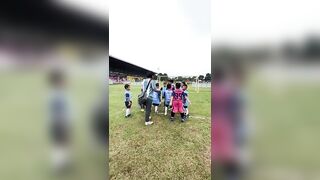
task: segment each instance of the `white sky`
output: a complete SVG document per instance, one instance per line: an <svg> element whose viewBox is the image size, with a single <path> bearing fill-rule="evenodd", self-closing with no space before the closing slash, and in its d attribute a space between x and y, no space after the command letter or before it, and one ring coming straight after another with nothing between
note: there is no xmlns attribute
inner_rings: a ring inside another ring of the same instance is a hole
<svg viewBox="0 0 320 180"><path fill-rule="evenodd" d="M287 39L295 38L298 39L302 38L309 33L318 33L320 29L320 13L319 9L320 5L320 1L316 0L212 0L211 7L211 19L212 39L214 44L228 43L233 45L256 44L267 42L277 43Z"/></svg>
<svg viewBox="0 0 320 180"><path fill-rule="evenodd" d="M109 28L110 32L109 51L111 55L155 71L165 72L171 75L192 75L203 74L210 71L210 37L214 46L224 43L228 43L234 45L244 45L280 42L284 40L293 38L300 39L309 33L320 33L320 1L316 0L211 0L211 5L209 0L90 0L57 0L59 2L95 15L105 18L109 16ZM210 34L210 21L211 23L211 37Z"/></svg>
<svg viewBox="0 0 320 180"><path fill-rule="evenodd" d="M109 0L109 54L115 57L157 72L167 73L169 76L186 75L199 75L211 72L211 56L210 21L210 0L122 0Z"/></svg>

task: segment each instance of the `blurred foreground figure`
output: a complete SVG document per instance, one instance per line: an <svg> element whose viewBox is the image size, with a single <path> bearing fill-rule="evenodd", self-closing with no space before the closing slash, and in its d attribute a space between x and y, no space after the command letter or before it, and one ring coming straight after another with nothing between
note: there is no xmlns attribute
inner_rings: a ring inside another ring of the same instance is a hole
<svg viewBox="0 0 320 180"><path fill-rule="evenodd" d="M109 137L108 139L109 127L109 123L108 118L109 120L108 107L108 101L106 95L106 93L104 93L100 99L94 106L92 116L92 125L93 135L98 145L104 147L103 150L108 149L108 146L107 148Z"/></svg>
<svg viewBox="0 0 320 180"><path fill-rule="evenodd" d="M212 98L213 106L212 113L213 111L212 126L212 151L213 177L225 180L232 180L243 179L244 164L242 156L242 152L246 144L246 136L244 132L246 132L246 125L244 119L244 111L243 107L245 102L245 96L242 88L244 77L242 69L238 66L229 66L218 66L214 68L214 79L213 94Z"/></svg>
<svg viewBox="0 0 320 180"><path fill-rule="evenodd" d="M49 127L52 144L53 145L52 152L52 159L53 167L55 172L60 172L65 169L70 165L70 152L71 131L70 133L71 128L70 107L66 92L66 87L67 85L64 72L61 70L55 69L50 72L49 77L49 83L51 87L49 97Z"/></svg>

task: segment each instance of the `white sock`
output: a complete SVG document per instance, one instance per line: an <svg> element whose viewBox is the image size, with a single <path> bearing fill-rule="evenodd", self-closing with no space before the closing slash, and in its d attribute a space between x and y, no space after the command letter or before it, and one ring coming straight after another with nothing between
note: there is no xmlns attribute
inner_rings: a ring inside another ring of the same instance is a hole
<svg viewBox="0 0 320 180"><path fill-rule="evenodd" d="M188 108L185 109L185 114L188 115L189 113Z"/></svg>
<svg viewBox="0 0 320 180"><path fill-rule="evenodd" d="M158 110L158 106L155 106L155 112L159 111Z"/></svg>
<svg viewBox="0 0 320 180"><path fill-rule="evenodd" d="M167 113L168 107L165 107L165 115L167 115Z"/></svg>
<svg viewBox="0 0 320 180"><path fill-rule="evenodd" d="M53 166L55 169L59 169L63 167L64 167L64 164L65 166L67 162L68 164L69 158L69 153L67 148L66 147L56 146L58 147L54 147L52 154L52 160Z"/></svg>
<svg viewBox="0 0 320 180"><path fill-rule="evenodd" d="M130 113L130 109L128 107L126 110L126 115L127 117Z"/></svg>

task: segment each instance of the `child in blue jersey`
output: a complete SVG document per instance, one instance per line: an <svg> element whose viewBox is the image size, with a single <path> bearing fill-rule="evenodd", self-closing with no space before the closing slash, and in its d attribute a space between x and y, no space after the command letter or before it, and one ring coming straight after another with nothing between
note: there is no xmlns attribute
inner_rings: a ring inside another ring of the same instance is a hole
<svg viewBox="0 0 320 180"><path fill-rule="evenodd" d="M169 80L169 84L171 84L171 90L174 91L175 89L174 80Z"/></svg>
<svg viewBox="0 0 320 180"><path fill-rule="evenodd" d="M165 105L165 115L167 115L167 111L170 104L170 102L172 94L173 90L172 92L172 87L170 83L166 85L168 86L167 87L164 93L165 99L164 101Z"/></svg>
<svg viewBox="0 0 320 180"><path fill-rule="evenodd" d="M167 87L167 82L165 82L164 81L163 86L161 89L161 95L163 100L165 100L165 91Z"/></svg>
<svg viewBox="0 0 320 180"><path fill-rule="evenodd" d="M132 100L132 96L130 90L130 86L129 84L125 84L124 89L125 87L124 100L125 100L126 112L125 116L126 118L131 116L131 110Z"/></svg>
<svg viewBox="0 0 320 180"><path fill-rule="evenodd" d="M154 91L153 94L153 106L155 106L155 113L158 113L158 106L160 105L161 101L161 91L157 92L158 91ZM156 83L156 88L159 89L160 89L159 87L159 83Z"/></svg>
<svg viewBox="0 0 320 180"><path fill-rule="evenodd" d="M189 94L187 90L188 86L186 83L183 83L183 87L182 88L184 92L184 96L185 95L183 99L183 105L184 109L185 117L188 117L189 116L189 112L188 107L190 103L191 105L191 103L188 97Z"/></svg>

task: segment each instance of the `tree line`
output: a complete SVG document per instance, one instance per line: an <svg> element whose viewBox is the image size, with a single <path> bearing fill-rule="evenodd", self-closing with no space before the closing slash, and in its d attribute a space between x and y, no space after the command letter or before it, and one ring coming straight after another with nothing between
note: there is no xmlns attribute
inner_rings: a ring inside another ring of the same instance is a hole
<svg viewBox="0 0 320 180"><path fill-rule="evenodd" d="M159 73L158 76L160 76L160 81L166 81L172 79L178 81L195 82L197 78L197 76L179 76L172 78L169 77L167 73ZM207 73L204 75L199 75L198 77L200 81L209 82L211 81L212 77L211 78L211 73Z"/></svg>

